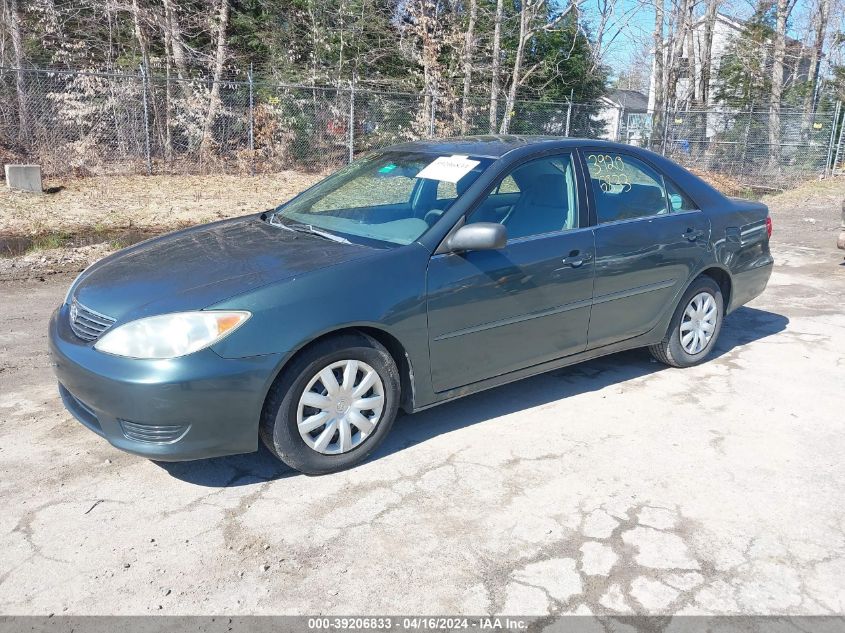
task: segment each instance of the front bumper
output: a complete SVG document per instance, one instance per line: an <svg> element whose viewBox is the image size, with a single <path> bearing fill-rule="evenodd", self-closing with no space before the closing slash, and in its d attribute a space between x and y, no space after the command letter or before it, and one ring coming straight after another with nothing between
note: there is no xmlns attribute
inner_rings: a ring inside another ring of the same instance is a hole
<svg viewBox="0 0 845 633"><path fill-rule="evenodd" d="M49 348L63 401L66 407L80 422L119 449L154 460L178 461L257 451L259 419L265 396L282 356L274 354L245 358L225 359L208 349L180 358L167 360L141 360L124 358L102 353L75 336L69 326L67 305L63 305L53 313L49 327Z"/></svg>

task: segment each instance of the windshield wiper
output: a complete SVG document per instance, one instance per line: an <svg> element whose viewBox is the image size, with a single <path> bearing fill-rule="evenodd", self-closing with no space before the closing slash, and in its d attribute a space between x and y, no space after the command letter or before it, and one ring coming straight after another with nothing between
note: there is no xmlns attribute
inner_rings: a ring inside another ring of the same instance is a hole
<svg viewBox="0 0 845 633"><path fill-rule="evenodd" d="M299 232L312 234L339 243L352 244L349 240L329 232L314 227L313 225L301 223L289 223L283 222L275 213L269 216L268 221L271 225L279 227L289 231Z"/></svg>

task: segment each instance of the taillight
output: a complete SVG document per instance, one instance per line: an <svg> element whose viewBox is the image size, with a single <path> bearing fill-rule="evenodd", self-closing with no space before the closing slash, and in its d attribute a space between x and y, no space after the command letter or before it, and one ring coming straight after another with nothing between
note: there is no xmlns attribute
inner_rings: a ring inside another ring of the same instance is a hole
<svg viewBox="0 0 845 633"><path fill-rule="evenodd" d="M766 220L766 224L767 238L771 238L773 230L773 226L771 217L767 216Z"/></svg>

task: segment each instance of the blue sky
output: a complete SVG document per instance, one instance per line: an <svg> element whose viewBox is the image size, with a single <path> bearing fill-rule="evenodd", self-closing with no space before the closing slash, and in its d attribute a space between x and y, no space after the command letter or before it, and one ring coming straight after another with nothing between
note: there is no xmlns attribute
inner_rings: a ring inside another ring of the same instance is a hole
<svg viewBox="0 0 845 633"><path fill-rule="evenodd" d="M617 15L621 17L610 31L611 35L615 34L624 23L624 27L608 49L605 60L614 76L627 69L635 59L637 52L643 49L643 43L650 44L654 23L654 12L651 0L619 0ZM753 12L754 4L753 0L726 0L720 8L720 12L739 18L748 18ZM813 0L799 0L792 14L790 33L793 37L800 36L796 28L801 25L802 18L808 15L808 9L814 4ZM596 0L587 0L583 6L584 15L589 21L596 13ZM624 17L628 12L632 12L630 18Z"/></svg>

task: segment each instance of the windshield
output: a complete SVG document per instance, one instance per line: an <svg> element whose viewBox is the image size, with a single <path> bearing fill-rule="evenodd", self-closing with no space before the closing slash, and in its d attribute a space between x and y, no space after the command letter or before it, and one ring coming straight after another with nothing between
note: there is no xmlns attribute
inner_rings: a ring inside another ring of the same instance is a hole
<svg viewBox="0 0 845 633"><path fill-rule="evenodd" d="M355 241L372 241L398 245L412 243L435 223L459 196L494 161L489 158L455 155L443 155L414 152L386 151L357 160L279 208L273 218L273 222L325 231Z"/></svg>

